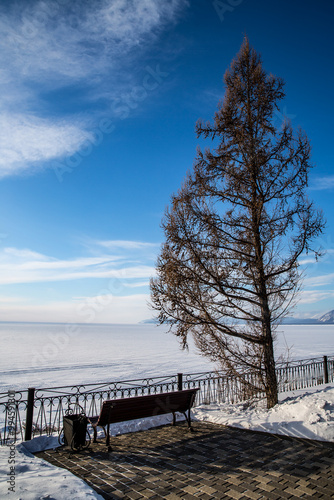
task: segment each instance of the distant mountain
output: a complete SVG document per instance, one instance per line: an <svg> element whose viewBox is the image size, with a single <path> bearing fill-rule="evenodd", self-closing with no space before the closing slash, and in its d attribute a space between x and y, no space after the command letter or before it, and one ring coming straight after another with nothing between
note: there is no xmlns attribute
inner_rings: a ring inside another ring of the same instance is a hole
<svg viewBox="0 0 334 500"><path fill-rule="evenodd" d="M304 319L289 317L287 317L283 319L282 324L293 325L300 325L315 324L319 324L319 320L314 318L304 318Z"/></svg>
<svg viewBox="0 0 334 500"><path fill-rule="evenodd" d="M334 324L334 310L332 310L322 315L318 315L315 317L305 318L303 319L291 317L286 317L282 322L282 324L294 325L313 325L330 324Z"/></svg>
<svg viewBox="0 0 334 500"><path fill-rule="evenodd" d="M158 320L153 318L149 319L148 319L140 321L139 324L159 324Z"/></svg>
<svg viewBox="0 0 334 500"><path fill-rule="evenodd" d="M330 324L334 324L334 310L332 310L322 315L318 315L315 317L305 318L303 319L291 317L287 317L283 319L282 324L293 325L313 325Z"/></svg>
<svg viewBox="0 0 334 500"><path fill-rule="evenodd" d="M323 323L329 324L333 324L334 322L334 310L332 310L323 315L318 319L318 322Z"/></svg>
<svg viewBox="0 0 334 500"><path fill-rule="evenodd" d="M313 325L330 324L334 324L334 309L321 316L306 318L303 319L291 317L287 317L283 319L282 324L291 325ZM147 319L140 322L140 324L159 324L158 320L154 319Z"/></svg>

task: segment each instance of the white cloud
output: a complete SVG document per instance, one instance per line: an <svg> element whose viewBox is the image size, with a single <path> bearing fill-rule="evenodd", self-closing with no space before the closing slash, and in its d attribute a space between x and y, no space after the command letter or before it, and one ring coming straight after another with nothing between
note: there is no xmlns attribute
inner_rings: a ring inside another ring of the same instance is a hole
<svg viewBox="0 0 334 500"><path fill-rule="evenodd" d="M100 278L115 279L126 282L139 279L147 279L155 274L155 267L140 262L133 266L125 254L122 258L112 255L105 255L97 257L88 257L69 260L62 260L40 254L26 249L22 250L11 248L6 248L0 252L0 285L24 283L50 282Z"/></svg>
<svg viewBox="0 0 334 500"><path fill-rule="evenodd" d="M304 286L309 287L316 287L328 285L333 283L334 279L334 273L327 273L329 274L320 275L308 278L305 279L303 283L304 283Z"/></svg>
<svg viewBox="0 0 334 500"><path fill-rule="evenodd" d="M61 323L121 323L126 324L137 323L150 317L152 313L148 307L149 296L145 294L118 297L111 294L109 296L101 295L86 297L82 297L73 301L55 301L42 304L27 303L19 298L8 301L4 301L0 300L0 313L2 321L52 322Z"/></svg>
<svg viewBox="0 0 334 500"><path fill-rule="evenodd" d="M303 258L299 260L299 264L302 265L314 264L318 261L314 258L304 257L306 258Z"/></svg>
<svg viewBox="0 0 334 500"><path fill-rule="evenodd" d="M116 240L115 247L118 253L108 252L111 248L95 245L93 249L96 255L65 259L61 259L26 248L7 247L0 250L0 283L1 287L0 304L0 314L2 321L72 322L77 323L136 323L149 317L151 313L147 305L149 299L148 290L149 278L155 274L155 268L150 264L152 260L145 249L151 249L151 243ZM20 296L17 288L12 286L22 284L34 285L32 294L25 297ZM90 290L91 295L83 295L81 279L92 280L85 284L85 290ZM51 288L46 288L44 283L57 283L62 282L71 282L67 289L67 283L58 287L54 284ZM58 293L68 296L68 300L57 300ZM137 257L135 263L132 258L134 249ZM97 248L104 252L97 255ZM7 284L10 292L6 296Z"/></svg>
<svg viewBox="0 0 334 500"><path fill-rule="evenodd" d="M0 24L0 30L3 35L1 44L9 72L4 74L6 81L13 80L13 69L23 78L45 83L56 86L81 80L91 76L98 78L114 69L114 65L134 47L138 46L154 36L161 28L175 19L181 7L188 5L185 0L107 0L97 0L90 2L73 0L65 4L58 2L33 1L28 4L22 1L11 8L3 6Z"/></svg>
<svg viewBox="0 0 334 500"><path fill-rule="evenodd" d="M300 298L298 302L300 304L314 304L319 302L320 301L334 298L334 290L321 291L309 290L304 290L300 292Z"/></svg>
<svg viewBox="0 0 334 500"><path fill-rule="evenodd" d="M149 295L145 294L139 294L119 297L112 294L105 294L90 297L82 298L76 305L71 315L71 319L77 322L88 323L136 323L150 316L148 305Z"/></svg>
<svg viewBox="0 0 334 500"><path fill-rule="evenodd" d="M15 307L18 305L20 305L29 301L29 299L24 297L18 297L0 296L0 307L4 305L5 305L5 307L13 305L15 305Z"/></svg>
<svg viewBox="0 0 334 500"><path fill-rule="evenodd" d="M164 26L174 22L181 8L187 5L187 0L97 0L85 2L77 0L53 2L38 0L27 2L20 0L16 2L4 2L0 7L0 177L20 173L37 165L44 166L50 161L74 154L90 136L89 131L90 123L94 123L94 109L90 121L71 115L68 109L63 119L59 118L60 110L54 108L53 97L47 97L48 93L77 85L83 90L82 107L102 96L112 101L127 87L132 88L136 79L134 67L138 67L138 57Z"/></svg>
<svg viewBox="0 0 334 500"><path fill-rule="evenodd" d="M144 249L142 250L156 248L161 245L159 244L161 243L152 243L135 241L121 240L108 240L104 241L96 241L96 244L109 249L126 249L124 250L135 249L135 250Z"/></svg>
<svg viewBox="0 0 334 500"><path fill-rule="evenodd" d="M0 149L1 153L0 158L0 177L22 172L33 164L39 164L43 162L74 154L82 145L87 140L91 139L91 134L73 123L67 122L53 122L49 120L27 115L19 114L14 115L2 114L0 117Z"/></svg>
<svg viewBox="0 0 334 500"><path fill-rule="evenodd" d="M334 176L326 176L322 177L319 177L311 179L309 184L309 188L312 190L322 190L333 189L334 187Z"/></svg>

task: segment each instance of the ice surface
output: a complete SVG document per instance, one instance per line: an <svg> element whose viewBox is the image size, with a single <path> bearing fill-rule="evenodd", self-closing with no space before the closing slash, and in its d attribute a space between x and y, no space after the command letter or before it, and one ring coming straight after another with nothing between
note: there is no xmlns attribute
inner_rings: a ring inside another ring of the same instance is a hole
<svg viewBox="0 0 334 500"><path fill-rule="evenodd" d="M211 363L195 352L193 348L188 352L181 349L175 336L168 334L166 328L150 325L80 325L32 324L1 324L0 329L0 339L3 349L0 354L0 393L12 389L25 389L29 387L43 387L125 380L175 374L179 372L188 373L208 371L214 368Z"/></svg>
<svg viewBox="0 0 334 500"><path fill-rule="evenodd" d="M153 325L73 325L51 324L9 324L0 324L0 340L2 348L0 354L0 393L12 389L16 390L31 387L43 387L125 380L182 373L194 373L214 370L215 366L197 353L194 345L190 343L189 352L181 350L177 338L168 332L166 328ZM334 354L334 325L285 325L277 331L276 352L277 357L282 353L286 353L289 347L290 358L304 358Z"/></svg>

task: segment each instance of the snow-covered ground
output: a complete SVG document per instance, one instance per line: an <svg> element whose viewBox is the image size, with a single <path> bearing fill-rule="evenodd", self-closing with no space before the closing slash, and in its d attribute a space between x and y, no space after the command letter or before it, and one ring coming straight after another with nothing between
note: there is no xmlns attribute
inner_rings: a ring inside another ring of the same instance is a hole
<svg viewBox="0 0 334 500"><path fill-rule="evenodd" d="M328 384L303 391L282 394L280 403L270 410L263 409L263 405L247 406L243 404L230 405L224 404L202 405L193 409L193 420L208 421L236 427L290 436L334 442L334 384ZM57 468L35 457L30 453L44 449L56 447L58 442L56 437L38 437L28 443L11 446L0 447L0 498L29 500L50 499L57 500L80 499L103 499L81 480L63 469ZM171 419L167 414L163 416L118 424L114 424L112 430L113 435L121 433L142 430L164 423L168 423ZM9 490L11 477L10 460L15 460L15 467L12 471L14 492Z"/></svg>
<svg viewBox="0 0 334 500"><path fill-rule="evenodd" d="M218 404L202 405L193 409L193 416L195 420L207 421L240 428L266 432L307 439L334 442L334 385L323 385L294 392L280 394L280 403L268 411L263 404L248 405L244 403L234 404Z"/></svg>

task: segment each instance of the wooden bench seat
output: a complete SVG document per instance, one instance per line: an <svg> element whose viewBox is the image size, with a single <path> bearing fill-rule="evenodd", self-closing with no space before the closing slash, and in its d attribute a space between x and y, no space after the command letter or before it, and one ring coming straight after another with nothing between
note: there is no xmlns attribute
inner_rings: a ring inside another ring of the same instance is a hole
<svg viewBox="0 0 334 500"><path fill-rule="evenodd" d="M125 421L155 416L169 413L173 413L173 426L176 422L175 413L178 412L183 413L191 430L191 425L190 410L193 405L198 389L189 389L178 391L127 398L108 400L103 402L99 416L89 417L88 421L92 425L94 433L94 442L96 442L97 434L97 427L103 427L106 437L106 444L110 450L110 435L109 428L110 424ZM107 433L105 428L107 425Z"/></svg>

